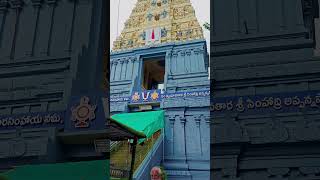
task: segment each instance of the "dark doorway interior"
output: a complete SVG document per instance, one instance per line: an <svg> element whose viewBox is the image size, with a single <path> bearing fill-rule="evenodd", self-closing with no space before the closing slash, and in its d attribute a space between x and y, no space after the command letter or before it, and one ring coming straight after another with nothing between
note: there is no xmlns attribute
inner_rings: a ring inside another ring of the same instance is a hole
<svg viewBox="0 0 320 180"><path fill-rule="evenodd" d="M161 89L163 89L164 82L165 68L165 61L164 57L157 57L159 58L155 58L145 59L143 63L143 73L142 75L143 79L142 88L146 90Z"/></svg>

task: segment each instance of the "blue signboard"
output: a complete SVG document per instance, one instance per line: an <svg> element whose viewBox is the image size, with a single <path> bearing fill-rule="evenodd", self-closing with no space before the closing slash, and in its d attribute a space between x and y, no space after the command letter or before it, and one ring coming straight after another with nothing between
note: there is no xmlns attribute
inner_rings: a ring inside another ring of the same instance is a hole
<svg viewBox="0 0 320 180"><path fill-rule="evenodd" d="M19 128L36 128L53 127L62 128L66 131L98 130L105 129L106 125L106 115L105 108L108 108L107 101L106 95L100 95L97 94L93 95L72 97L69 105L67 110L62 112L53 112L33 113L14 115L0 116L0 130L7 130Z"/></svg>
<svg viewBox="0 0 320 180"><path fill-rule="evenodd" d="M216 98L212 100L211 110L215 113L228 113L232 112L250 114L256 114L278 112L293 112L311 110L319 110L320 104L320 95L319 91L308 91L304 92L300 92L281 94L275 94L252 96L240 96L234 97Z"/></svg>
<svg viewBox="0 0 320 180"><path fill-rule="evenodd" d="M204 90L202 91L196 91L184 92L168 93L163 94L162 97L164 99L177 98L182 97L180 98L196 97L209 97L210 95L210 91L208 90Z"/></svg>
<svg viewBox="0 0 320 180"><path fill-rule="evenodd" d="M132 95L129 98L128 96L124 97L110 97L110 101L111 103L116 102L129 102L132 104L139 104L156 102L160 102L165 99L181 98L198 97L209 97L210 95L210 90L191 91L185 92L179 92L171 93L163 92L162 94L161 90L149 90L145 91L134 91Z"/></svg>
<svg viewBox="0 0 320 180"><path fill-rule="evenodd" d="M65 119L64 114L64 112L48 112L44 113L34 113L24 114L5 116L0 116L0 129L2 130L6 129L27 128L33 128L54 127L59 127L63 128Z"/></svg>
<svg viewBox="0 0 320 180"><path fill-rule="evenodd" d="M130 97L110 97L110 102L126 102L130 101Z"/></svg>

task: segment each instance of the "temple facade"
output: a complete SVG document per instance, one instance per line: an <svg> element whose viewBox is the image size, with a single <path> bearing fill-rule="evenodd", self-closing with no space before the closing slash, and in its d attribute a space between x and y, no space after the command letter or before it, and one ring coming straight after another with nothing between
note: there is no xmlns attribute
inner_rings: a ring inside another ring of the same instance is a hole
<svg viewBox="0 0 320 180"><path fill-rule="evenodd" d="M103 159L108 158L105 151L101 151L95 148L95 139L103 138L101 131L106 129L105 122L108 115L108 104L101 101L101 96L106 97L105 93L108 89L108 78L102 78L105 74L109 74L107 68L104 75L102 68L104 59L102 40L106 37L107 7L104 1L73 0L69 1L63 0L6 0L0 2L0 133L0 172L27 164L41 164L61 162ZM104 65L109 66L108 61Z"/></svg>
<svg viewBox="0 0 320 180"><path fill-rule="evenodd" d="M210 88L208 73L208 56L206 44L201 27L196 19L194 10L189 0L138 0L129 18L126 22L124 29L114 43L113 49L110 58L110 114L129 113L140 111L165 109L165 116L164 140L163 157L160 165L164 166L169 179L207 179L210 174L210 132L209 125L210 121L209 100Z"/></svg>
<svg viewBox="0 0 320 180"><path fill-rule="evenodd" d="M314 24L319 17L319 9L317 0L300 0L280 1L276 0L256 1L235 1L214 0L212 4L212 15L211 24L214 28L211 33L212 51L210 55L212 60L211 69L212 81L211 85L212 95L212 111L211 118L213 119L211 135L212 140L211 145L212 178L221 180L240 179L251 180L262 179L266 180L271 179L283 180L288 179L315 179L319 178L318 170L320 166L319 149L319 116L320 98L319 94L320 86L319 76L320 72L320 60L317 54L319 31L319 25Z"/></svg>

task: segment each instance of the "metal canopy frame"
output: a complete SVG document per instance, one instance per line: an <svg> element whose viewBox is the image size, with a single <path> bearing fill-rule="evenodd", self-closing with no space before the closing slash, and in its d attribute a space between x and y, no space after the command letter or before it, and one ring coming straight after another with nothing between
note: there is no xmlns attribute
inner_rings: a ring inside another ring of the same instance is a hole
<svg viewBox="0 0 320 180"><path fill-rule="evenodd" d="M133 178L133 170L135 162L135 156L136 148L138 141L138 139L146 138L146 135L120 123L111 118L107 119L109 120L108 128L110 131L110 135L108 139L115 141L122 141L130 139L133 139L133 142L131 148L132 155L129 176L129 180L132 180Z"/></svg>

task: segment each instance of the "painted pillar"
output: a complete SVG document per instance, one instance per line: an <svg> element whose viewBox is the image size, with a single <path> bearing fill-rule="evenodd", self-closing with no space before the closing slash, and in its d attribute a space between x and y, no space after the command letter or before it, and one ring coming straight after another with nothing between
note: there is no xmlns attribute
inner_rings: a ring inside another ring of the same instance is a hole
<svg viewBox="0 0 320 180"><path fill-rule="evenodd" d="M201 133L202 135L201 130L201 120L202 116L201 115L199 116L199 115L194 118L196 125L197 132L198 134L197 138L198 138L196 142L200 143L198 145L198 152L201 157L203 154L202 142Z"/></svg>
<svg viewBox="0 0 320 180"><path fill-rule="evenodd" d="M0 28L0 51L1 53L1 49L4 45L3 43L4 33L4 28L6 24L6 19L8 11L8 2L2 1L0 4L0 23L1 21Z"/></svg>
<svg viewBox="0 0 320 180"><path fill-rule="evenodd" d="M47 44L49 40L49 36L51 23L51 6L47 5L49 4L45 4L40 8L39 17L39 22L37 38L35 44L34 55L38 57L41 56L47 56Z"/></svg>
<svg viewBox="0 0 320 180"><path fill-rule="evenodd" d="M178 62L177 66L178 70L178 74L183 74L185 70L185 51L183 50L178 54L181 56L178 56Z"/></svg>
<svg viewBox="0 0 320 180"><path fill-rule="evenodd" d="M118 70L119 72L119 66L120 68L119 64L119 60L117 59L114 63L114 73L113 78L114 76L113 80L116 81L119 79Z"/></svg>
<svg viewBox="0 0 320 180"><path fill-rule="evenodd" d="M127 61L128 60L127 70L126 77L127 80L131 80L132 79L133 67L133 57L128 57Z"/></svg>
<svg viewBox="0 0 320 180"><path fill-rule="evenodd" d="M71 15L69 21L70 23L67 34L70 34L66 36L66 42L69 42L66 44L65 51L71 53L72 51L73 44L74 40L75 24L76 16L79 14L77 8L79 2L76 0L77 1L73 1L72 10L72 17Z"/></svg>
<svg viewBox="0 0 320 180"><path fill-rule="evenodd" d="M165 72L164 83L164 87L166 91L167 82L171 75L172 75L171 68L171 53L169 50L167 53L166 51L165 64Z"/></svg>
<svg viewBox="0 0 320 180"><path fill-rule="evenodd" d="M34 55L34 51L36 40L38 29L39 24L39 20L41 5L42 1L40 0L32 0L32 4L34 9L33 18L33 22L32 28L33 26L33 31L30 38L31 38L30 45L25 53L26 56L32 56Z"/></svg>
<svg viewBox="0 0 320 180"><path fill-rule="evenodd" d="M129 58L128 57L124 59L124 66L123 71L124 75L123 76L123 80L128 80L128 66Z"/></svg>
<svg viewBox="0 0 320 180"><path fill-rule="evenodd" d="M109 70L110 74L110 82L113 81L113 70L114 66L114 62L113 58L110 62L110 72Z"/></svg>
<svg viewBox="0 0 320 180"><path fill-rule="evenodd" d="M203 116L203 121L204 119L205 124L204 128L208 130L203 132L208 132L205 137L204 137L202 141L203 145L204 148L205 146L203 153L203 155L209 158L210 158L210 143L211 145L210 138L210 131L211 121L210 114Z"/></svg>
<svg viewBox="0 0 320 180"><path fill-rule="evenodd" d="M185 73L189 73L193 72L194 67L193 67L191 63L192 63L191 54L191 50L189 49L187 49L185 53L186 53L185 64Z"/></svg>
<svg viewBox="0 0 320 180"><path fill-rule="evenodd" d="M194 51L196 61L197 60L199 64L199 72L206 72L205 64L204 59L205 61L204 57L203 52L204 54L204 50L200 48L196 48Z"/></svg>
<svg viewBox="0 0 320 180"><path fill-rule="evenodd" d="M199 64L199 60L197 58L197 53L196 55L195 50L192 50L192 52L190 54L191 63L190 61L191 64L192 72L200 72Z"/></svg>
<svg viewBox="0 0 320 180"><path fill-rule="evenodd" d="M186 116L186 118L187 122L185 126L186 146L186 154L188 157L193 156L191 157L198 156L198 155L200 151L200 147L199 134L198 128L196 123L196 119L198 115L191 115L197 112L192 111L194 112L192 113L188 113Z"/></svg>
<svg viewBox="0 0 320 180"><path fill-rule="evenodd" d="M165 134L166 140L166 144L167 146L165 147L166 151L166 156L173 156L174 154L174 129L176 117L174 115L170 115L170 117L169 115L166 122L167 122L165 133L167 134Z"/></svg>
<svg viewBox="0 0 320 180"><path fill-rule="evenodd" d="M179 127L176 132L177 138L175 138L176 142L179 142L175 144L177 146L176 151L175 151L177 155L181 157L185 157L186 155L186 134L185 132L186 118L182 115L176 117L180 123L176 125Z"/></svg>
<svg viewBox="0 0 320 180"><path fill-rule="evenodd" d="M172 54L171 61L171 65L170 63L171 67L170 69L173 75L176 74L177 74L178 59L178 53L177 51L173 51Z"/></svg>
<svg viewBox="0 0 320 180"><path fill-rule="evenodd" d="M304 30L305 29L303 17L303 11L301 11L302 9L302 1L300 0L295 0L296 2L296 8L295 12L296 16L296 25L297 25L302 29Z"/></svg>
<svg viewBox="0 0 320 180"><path fill-rule="evenodd" d="M139 71L139 58L135 57L133 57L132 60L133 68L132 75L133 79L138 75Z"/></svg>
<svg viewBox="0 0 320 180"><path fill-rule="evenodd" d="M48 31L48 38L47 45L43 51L42 53L46 55L50 55L51 44L52 40L52 34L54 22L55 13L56 5L56 0L48 0L47 3L49 4L50 8L50 25L47 27L49 28Z"/></svg>
<svg viewBox="0 0 320 180"><path fill-rule="evenodd" d="M12 8L14 9L16 16L15 21L13 38L11 48L10 55L10 59L14 59L15 58L15 54L17 43L17 39L19 28L20 21L22 8L23 4L23 2L21 1L17 1L13 4Z"/></svg>
<svg viewBox="0 0 320 180"><path fill-rule="evenodd" d="M233 20L232 18L233 23L233 27L232 29L234 30L232 30L234 34L239 34L240 32L240 26L239 11L239 0L234 0L236 1L232 1L230 5L231 12L233 12L233 16L232 14Z"/></svg>
<svg viewBox="0 0 320 180"><path fill-rule="evenodd" d="M119 78L120 76L119 80L123 80L124 78L125 73L124 75L125 72L124 71L125 66L124 62L124 58L121 58L120 61L120 67Z"/></svg>
<svg viewBox="0 0 320 180"><path fill-rule="evenodd" d="M15 28L16 20L16 12L10 8L7 12L7 9L3 7L3 9L6 11L4 12L5 22L4 20L2 27L3 25L2 34L5 35L6 36L2 36L2 38L0 53L0 58L3 64L3 60L9 61L10 57L11 50L13 45Z"/></svg>
<svg viewBox="0 0 320 180"><path fill-rule="evenodd" d="M130 71L131 73L130 78L132 79L131 86L132 86L130 92L131 93L133 92L131 91L138 89L136 88L140 88L139 77L138 75L139 73L139 68L140 64L139 66L140 55L136 55L138 56L132 56L130 57L131 65ZM139 87L137 87L138 85Z"/></svg>
<svg viewBox="0 0 320 180"><path fill-rule="evenodd" d="M137 83L136 81L135 83L140 86L137 88L141 88L141 83L139 82L142 82L141 77L142 72L143 74L142 65L142 61L140 57L141 56L136 56L138 57L134 57L134 66L133 79L136 79Z"/></svg>
<svg viewBox="0 0 320 180"><path fill-rule="evenodd" d="M122 79L127 80L128 80L130 76L129 76L128 72L129 64L129 57L128 57L124 59L124 65L125 67L123 73L124 71L124 78Z"/></svg>

